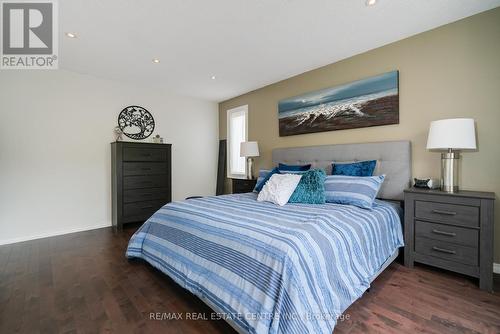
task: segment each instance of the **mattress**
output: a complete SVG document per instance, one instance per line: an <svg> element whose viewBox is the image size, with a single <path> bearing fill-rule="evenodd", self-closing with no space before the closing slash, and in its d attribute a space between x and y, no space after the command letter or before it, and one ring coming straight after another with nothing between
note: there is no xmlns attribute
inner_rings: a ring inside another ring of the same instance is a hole
<svg viewBox="0 0 500 334"><path fill-rule="evenodd" d="M403 244L403 240L399 208L392 203L377 200L372 210L361 209L353 206L327 203L322 205L288 204L282 207L256 200L257 194L249 193L194 199L167 204L152 216L131 238L126 253L126 257L143 259L170 277L176 282L203 300L241 333L320 333L331 334L339 316L368 289L372 280Z"/></svg>

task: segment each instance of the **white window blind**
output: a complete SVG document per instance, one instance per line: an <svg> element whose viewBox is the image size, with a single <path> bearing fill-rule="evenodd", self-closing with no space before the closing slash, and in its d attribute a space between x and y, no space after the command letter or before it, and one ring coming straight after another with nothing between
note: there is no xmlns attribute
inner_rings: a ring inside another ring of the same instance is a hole
<svg viewBox="0 0 500 334"><path fill-rule="evenodd" d="M244 157L240 157L240 143L247 141L247 130L248 110L248 106L244 105L227 111L227 134L228 156L228 177L245 177L246 173L246 162Z"/></svg>

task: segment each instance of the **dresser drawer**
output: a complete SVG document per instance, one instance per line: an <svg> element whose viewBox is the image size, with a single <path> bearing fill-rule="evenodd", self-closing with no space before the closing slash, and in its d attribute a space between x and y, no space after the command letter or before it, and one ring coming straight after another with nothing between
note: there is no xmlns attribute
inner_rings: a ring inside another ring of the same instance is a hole
<svg viewBox="0 0 500 334"><path fill-rule="evenodd" d="M129 220L129 222L131 218L136 218L138 221L147 219L168 202L162 200L156 201L146 201L134 203L125 204L123 208L123 214L124 218Z"/></svg>
<svg viewBox="0 0 500 334"><path fill-rule="evenodd" d="M146 175L152 175L167 174L167 164L163 162L123 162L123 176Z"/></svg>
<svg viewBox="0 0 500 334"><path fill-rule="evenodd" d="M167 161L167 150L163 149L147 148L123 147L123 161L144 161L148 162L152 161L156 161L160 162Z"/></svg>
<svg viewBox="0 0 500 334"><path fill-rule="evenodd" d="M479 208L477 207L434 202L419 201L415 201L415 216L418 218L434 221L448 223L461 226L474 227L479 227Z"/></svg>
<svg viewBox="0 0 500 334"><path fill-rule="evenodd" d="M169 193L167 188L147 188L145 189L135 189L125 190L123 194L123 199L124 203L130 203L143 201L150 200L162 200L169 201Z"/></svg>
<svg viewBox="0 0 500 334"><path fill-rule="evenodd" d="M431 239L454 243L477 248L479 240L479 230L442 224L426 222L415 220L415 233L416 237L426 237Z"/></svg>
<svg viewBox="0 0 500 334"><path fill-rule="evenodd" d="M167 178L163 175L153 175L151 176L129 176L125 177L123 182L125 190L133 189L150 188L154 188L167 187Z"/></svg>
<svg viewBox="0 0 500 334"><path fill-rule="evenodd" d="M469 247L448 242L430 239L423 237L415 237L415 252L418 253L448 260L468 265L474 266L478 265L478 249L473 247Z"/></svg>

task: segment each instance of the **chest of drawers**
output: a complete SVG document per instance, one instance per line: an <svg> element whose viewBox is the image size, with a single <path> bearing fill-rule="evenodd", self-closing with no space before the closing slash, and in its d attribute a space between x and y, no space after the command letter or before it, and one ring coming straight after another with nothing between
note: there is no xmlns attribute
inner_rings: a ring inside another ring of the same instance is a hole
<svg viewBox="0 0 500 334"><path fill-rule="evenodd" d="M121 228L125 223L145 221L156 211L171 200L171 144L138 143L128 142L115 142L111 144L112 150L112 219L114 227Z"/></svg>
<svg viewBox="0 0 500 334"><path fill-rule="evenodd" d="M480 289L492 291L493 243L493 231L494 221L493 216L494 194L487 192L460 191L452 194L439 191L412 188L405 191L405 246L404 257L406 266L412 267L415 261L479 278Z"/></svg>

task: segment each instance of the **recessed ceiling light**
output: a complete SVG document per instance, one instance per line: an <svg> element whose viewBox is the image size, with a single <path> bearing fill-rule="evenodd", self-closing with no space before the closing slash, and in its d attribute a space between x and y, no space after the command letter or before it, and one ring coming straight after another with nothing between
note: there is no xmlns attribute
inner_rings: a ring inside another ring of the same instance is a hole
<svg viewBox="0 0 500 334"><path fill-rule="evenodd" d="M66 31L65 35L70 38L77 38L77 35L75 33L67 32Z"/></svg>
<svg viewBox="0 0 500 334"><path fill-rule="evenodd" d="M214 75L212 76L211 77L212 80L216 80L216 76Z"/></svg>
<svg viewBox="0 0 500 334"><path fill-rule="evenodd" d="M160 60L156 58L154 58L153 57L152 62L158 64L156 63L160 63Z"/></svg>
<svg viewBox="0 0 500 334"><path fill-rule="evenodd" d="M377 0L367 0L366 3L367 6L372 6L376 4Z"/></svg>

